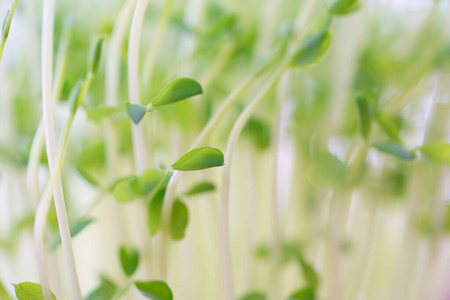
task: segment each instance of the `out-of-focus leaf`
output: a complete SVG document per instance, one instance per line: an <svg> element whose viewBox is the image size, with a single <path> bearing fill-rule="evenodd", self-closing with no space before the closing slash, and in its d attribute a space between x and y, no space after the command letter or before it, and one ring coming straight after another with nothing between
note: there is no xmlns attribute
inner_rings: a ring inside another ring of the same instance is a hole
<svg viewBox="0 0 450 300"><path fill-rule="evenodd" d="M399 133L400 129L398 124L396 122L391 116L378 112L375 113L375 118L378 123L384 132L391 138L396 142L400 142L400 138Z"/></svg>
<svg viewBox="0 0 450 300"><path fill-rule="evenodd" d="M338 0L332 4L329 9L330 14L337 15L344 15L352 12L359 8L359 1L357 0Z"/></svg>
<svg viewBox="0 0 450 300"><path fill-rule="evenodd" d="M288 300L315 300L316 298L314 289L310 287L306 287L295 292L289 296Z"/></svg>
<svg viewBox="0 0 450 300"><path fill-rule="evenodd" d="M137 268L139 263L139 254L138 250L132 247L128 246L121 246L119 252L120 260L124 273L129 277L133 275Z"/></svg>
<svg viewBox="0 0 450 300"><path fill-rule="evenodd" d="M16 296L17 296L19 300L44 300L43 294L42 292L41 285L39 284L34 283L30 282L23 282L19 284L14 284ZM56 300L56 296L52 293L52 299Z"/></svg>
<svg viewBox="0 0 450 300"><path fill-rule="evenodd" d="M129 177L131 178L126 178L118 182L116 186L114 187L113 194L117 201L122 203L132 201L139 198L143 196L144 194L140 192L138 185L138 178L136 177Z"/></svg>
<svg viewBox="0 0 450 300"><path fill-rule="evenodd" d="M88 295L85 299L86 300L111 300L118 290L116 286L112 281L105 277L103 277L102 276L100 285Z"/></svg>
<svg viewBox="0 0 450 300"><path fill-rule="evenodd" d="M320 31L309 36L303 43L300 48L295 54L291 63L292 67L299 68L306 68L319 61L324 55L329 47L331 41L331 37L328 31Z"/></svg>
<svg viewBox="0 0 450 300"><path fill-rule="evenodd" d="M70 233L72 238L73 238L77 235L86 227L94 221L94 219L80 219L70 223L69 228L70 226ZM55 240L51 245L50 250L52 251L56 249L61 243L61 238L58 234L58 236Z"/></svg>
<svg viewBox="0 0 450 300"><path fill-rule="evenodd" d="M207 181L203 181L196 184L188 190L182 194L185 196L191 196L203 193L208 192L215 190L215 185L211 182Z"/></svg>
<svg viewBox="0 0 450 300"><path fill-rule="evenodd" d="M148 205L148 210L147 223L149 231L152 236L156 235L160 227L162 210L165 193L166 189L162 188L163 189L158 190L156 194L153 196Z"/></svg>
<svg viewBox="0 0 450 300"><path fill-rule="evenodd" d="M141 281L137 281L136 280L135 285L137 288L144 296L153 300L173 300L173 294L170 288L165 282L161 281L149 281L145 282Z"/></svg>
<svg viewBox="0 0 450 300"><path fill-rule="evenodd" d="M170 228L171 236L173 240L180 240L184 238L187 227L188 226L189 216L188 210L186 204L180 201L174 201L172 209L170 224Z"/></svg>
<svg viewBox="0 0 450 300"><path fill-rule="evenodd" d="M253 292L249 293L240 298L239 300L267 300L267 299L266 295L262 292Z"/></svg>
<svg viewBox="0 0 450 300"><path fill-rule="evenodd" d="M356 100L359 115L361 130L361 132L364 138L367 139L370 131L371 122L371 118L369 104L366 98L362 97L358 97Z"/></svg>
<svg viewBox="0 0 450 300"><path fill-rule="evenodd" d="M400 144L396 142L390 141L385 141L381 142L377 142L372 144L372 146L378 150L398 157L404 160L412 160L415 156L412 152L406 149Z"/></svg>
<svg viewBox="0 0 450 300"><path fill-rule="evenodd" d="M443 141L433 141L435 142L430 142L425 144L419 148L419 151L429 158L437 162L441 163L450 164L450 144L447 143Z"/></svg>

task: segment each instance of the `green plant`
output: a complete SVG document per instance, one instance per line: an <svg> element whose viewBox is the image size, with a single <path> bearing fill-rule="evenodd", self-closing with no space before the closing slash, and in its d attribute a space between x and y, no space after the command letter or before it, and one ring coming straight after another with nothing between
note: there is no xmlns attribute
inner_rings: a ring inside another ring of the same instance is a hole
<svg viewBox="0 0 450 300"><path fill-rule="evenodd" d="M37 299L153 299L158 300L189 299L247 300L442 299L450 292L444 283L446 247L450 221L447 182L450 159L448 85L449 70L448 7L442 0L428 5L355 0L257 0L220 2L215 0L172 0L64 1L44 0L43 5L30 1L13 1L5 10L0 48L0 225L0 298ZM34 34L40 23L41 40Z"/></svg>

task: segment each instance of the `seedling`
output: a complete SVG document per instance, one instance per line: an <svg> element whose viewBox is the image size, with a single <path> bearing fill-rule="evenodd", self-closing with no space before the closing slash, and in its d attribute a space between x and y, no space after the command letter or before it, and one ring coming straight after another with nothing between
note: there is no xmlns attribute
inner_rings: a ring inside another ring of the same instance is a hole
<svg viewBox="0 0 450 300"><path fill-rule="evenodd" d="M438 299L450 292L445 282L445 245L450 229L450 207L446 193L447 167L450 163L448 85L449 68L448 7L441 1L421 7L421 3L388 5L384 1L332 0L232 1L224 5L212 0L162 1L128 0L104 10L106 1L88 2L43 0L43 10L12 0L10 6L2 5L0 57L0 130L0 261L0 298L25 300L138 299L169 300L213 299L230 300L397 299L422 298ZM36 26L43 31L36 40ZM67 12L76 11L73 19Z"/></svg>

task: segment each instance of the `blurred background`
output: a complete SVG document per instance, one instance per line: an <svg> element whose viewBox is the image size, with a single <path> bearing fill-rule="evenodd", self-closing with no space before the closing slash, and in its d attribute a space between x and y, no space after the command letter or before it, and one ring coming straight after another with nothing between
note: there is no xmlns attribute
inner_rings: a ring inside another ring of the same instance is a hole
<svg viewBox="0 0 450 300"><path fill-rule="evenodd" d="M427 156L416 149L432 141L450 141L450 1L404 0L361 0L359 8L347 15L334 18L329 30L332 37L330 47L321 61L305 70L288 70L246 125L236 150L231 175L230 230L233 278L237 298L255 291L267 293L272 281L270 262L273 251L273 220L278 220L281 260L277 289L280 300L311 282L302 263L310 265L318 278L316 299L340 300L361 299L450 300L450 288L447 281L450 275L450 183L449 154ZM86 296L100 285L102 275L120 287L128 281L121 271L118 248L124 243L138 247L142 258L152 243L147 227L147 210L144 202L117 203L108 187L124 177L135 175L130 121L123 110L128 99L127 54L131 13L124 13L132 0L68 0L56 2L55 27L55 66L63 43L67 42L67 69L55 111L57 138L69 113L67 100L74 83L85 76L90 45L99 37L105 37L101 65L71 130L62 178L69 220L83 229L73 238L75 256L82 293ZM152 51L167 2L160 0L151 0L146 10L140 45L140 85L142 103L147 104L171 80L183 76L192 77L203 85L205 95L162 108L144 121L148 159L153 166L166 167L185 153L226 96L250 76L274 51L286 33L293 29L297 15L310 4L308 0L175 0L167 15L167 25L158 51ZM19 0L0 67L0 282L12 298L15 288L10 284L26 281L39 282L33 240L34 207L27 178L30 148L42 115L41 100L41 31L42 1ZM171 243L169 258L169 283L177 300L224 299L219 234L221 169L184 174L177 189L180 193L196 182L207 179L216 184L216 189L186 201L190 216L185 239ZM46 238L52 290L59 299L71 299L55 213L51 207ZM263 87L273 69L269 69L239 99L205 145L225 150L230 130L240 113ZM305 30L312 31L334 1L317 1ZM90 109L104 104L119 107L123 113L99 120L89 114ZM414 159L405 159L374 145L387 141L395 142L414 155ZM114 48L118 53L118 81L108 86L108 60ZM360 96L370 105L370 131L365 133L360 116ZM41 192L48 179L48 166L44 150L38 168ZM146 265L141 265L135 277L146 280L156 277ZM124 24L124 39L117 44L112 43L114 32L120 22ZM138 292L130 289L122 299L140 299ZM0 0L0 14L5 13L10 1Z"/></svg>

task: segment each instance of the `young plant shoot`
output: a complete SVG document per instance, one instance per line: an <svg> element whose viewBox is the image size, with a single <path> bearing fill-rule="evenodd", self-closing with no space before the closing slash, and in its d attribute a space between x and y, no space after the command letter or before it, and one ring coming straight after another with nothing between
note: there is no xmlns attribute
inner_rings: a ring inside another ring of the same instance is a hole
<svg viewBox="0 0 450 300"><path fill-rule="evenodd" d="M366 0L257 0L235 1L199 0L73 0L59 1L1 0L0 85L0 299L29 300L378 300L383 299L450 300L449 276L450 236L450 45L449 6L446 1Z"/></svg>

